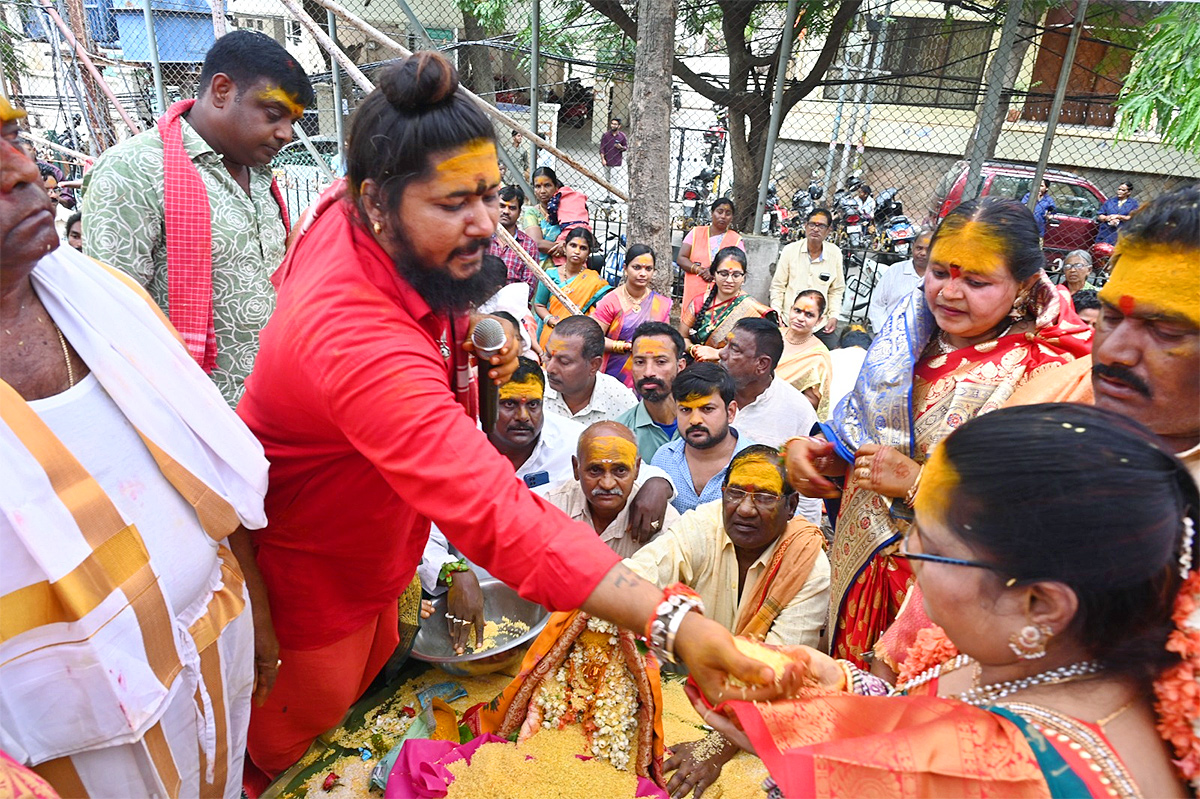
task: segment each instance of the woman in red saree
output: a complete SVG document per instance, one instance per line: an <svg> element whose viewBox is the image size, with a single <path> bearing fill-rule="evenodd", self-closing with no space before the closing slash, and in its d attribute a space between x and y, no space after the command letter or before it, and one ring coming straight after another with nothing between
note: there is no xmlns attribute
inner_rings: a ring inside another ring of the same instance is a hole
<svg viewBox="0 0 1200 799"><path fill-rule="evenodd" d="M946 217L933 238L930 261L923 284L890 315L871 346L853 391L840 402L828 422L822 424L825 438L793 440L788 446L789 468L801 492L811 496L836 496L839 490L822 475L844 475L846 480L831 556L833 586L829 630L833 654L864 666L863 656L895 618L914 575L906 561L895 557L920 469L932 448L962 423L1001 406L1017 387L1037 374L1089 353L1092 332L1075 314L1069 299L1048 281L1032 215L1019 203L988 197L982 201L963 203Z"/></svg>
<svg viewBox="0 0 1200 799"><path fill-rule="evenodd" d="M1200 692L1196 668L1200 653L1200 619L1195 614L1200 583L1193 556L1199 497L1184 464L1162 448L1150 432L1119 414L1075 404L1046 404L1004 409L969 422L944 440L930 457L916 497L915 522L899 552L914 565L929 616L945 630L941 643L925 638L911 651L896 688L844 661L801 647L784 650L792 659L784 679L799 698L769 703L731 702L720 708L737 720L697 704L708 723L760 754L782 796L1021 797L1191 796L1200 775Z"/></svg>

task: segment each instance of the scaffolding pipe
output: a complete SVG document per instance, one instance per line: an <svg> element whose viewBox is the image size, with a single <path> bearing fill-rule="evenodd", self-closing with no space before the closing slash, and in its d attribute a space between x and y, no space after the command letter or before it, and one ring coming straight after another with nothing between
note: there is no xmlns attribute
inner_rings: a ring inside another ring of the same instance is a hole
<svg viewBox="0 0 1200 799"><path fill-rule="evenodd" d="M71 157L83 164L92 159L93 157L80 151L69 148L47 139L28 132L22 132L21 137L28 140L48 147Z"/></svg>
<svg viewBox="0 0 1200 799"><path fill-rule="evenodd" d="M424 26L409 5L406 0L395 0L405 16L410 27L415 33L417 33L424 43L426 48L432 50L437 49L435 44Z"/></svg>
<svg viewBox="0 0 1200 799"><path fill-rule="evenodd" d="M535 134L539 132L540 88L540 0L532 0L531 33L530 66L530 127ZM531 170L536 170L538 162L538 150L536 141L531 141Z"/></svg>
<svg viewBox="0 0 1200 799"><path fill-rule="evenodd" d="M155 27L153 17L151 0L143 0L142 4L144 20L147 33L147 40L158 107L157 111L160 116L166 114L167 108L165 87L158 50ZM216 19L216 13L214 9L214 20Z"/></svg>
<svg viewBox="0 0 1200 799"><path fill-rule="evenodd" d="M582 175L623 200L628 200L628 195L531 130L514 121L493 106L461 86L458 91L478 105L482 111L509 129L520 132L534 144L550 152ZM403 58L412 55L409 50L333 0L313 0L335 14L381 44L397 51ZM371 91L374 87L362 73L323 32L313 37L328 50L332 47L344 68L348 64L361 79L355 78L366 91ZM305 22L307 18L294 0L280 0L312 33L315 26Z"/></svg>
<svg viewBox="0 0 1200 799"><path fill-rule="evenodd" d="M798 0L788 0L785 22L780 49L780 56L773 94L772 107L767 135L763 165L756 203L755 224L760 225L764 214L766 198L771 176L773 157L782 115L782 98L787 69L790 60L792 43L798 10Z"/></svg>
<svg viewBox="0 0 1200 799"><path fill-rule="evenodd" d="M1063 103L1078 43L1081 36L1089 0L1079 0L1075 18L1058 78L1058 83L1047 122L1041 150L1029 194L1028 207L1031 212L1035 209L1039 198L1038 193L1050 154L1056 128Z"/></svg>
<svg viewBox="0 0 1200 799"><path fill-rule="evenodd" d="M293 130L297 135L320 169L331 183L338 178L333 172L329 165L324 158L317 150L308 136L298 121L293 123Z"/></svg>
<svg viewBox="0 0 1200 799"><path fill-rule="evenodd" d="M129 115L82 46L75 38L57 11L49 0L41 0L41 5L54 21L65 39L74 49L79 58L95 79L106 96L114 106L123 120L133 133L140 133L141 129Z"/></svg>
<svg viewBox="0 0 1200 799"><path fill-rule="evenodd" d="M336 59L331 59L331 71L333 86L334 118L339 160L344 172L346 161L343 110L343 104L340 67ZM336 42L337 28L337 23L335 15L327 9L327 22L328 34L331 40Z"/></svg>

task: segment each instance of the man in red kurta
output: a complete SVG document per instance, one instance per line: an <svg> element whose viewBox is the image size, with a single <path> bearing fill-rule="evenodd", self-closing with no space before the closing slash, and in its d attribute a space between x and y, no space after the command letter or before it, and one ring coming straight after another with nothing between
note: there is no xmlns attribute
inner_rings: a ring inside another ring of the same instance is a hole
<svg viewBox="0 0 1200 799"><path fill-rule="evenodd" d="M503 264L483 256L497 222L499 177L492 122L457 90L453 68L438 54L423 51L387 71L352 119L346 181L330 189L304 221L276 278L277 311L262 333L259 354L237 412L262 442L270 464L266 528L252 533L257 569L246 569L254 608L259 695L275 685L251 717L248 748L254 763L271 777L297 761L315 736L338 723L396 647L396 601L415 573L432 521L461 552L531 599L555 611L578 608L633 629L647 629L653 620L679 629L663 646L683 659L710 698L727 693L726 674L765 687L771 672L737 652L727 631L684 605L670 605L658 589L634 576L592 531L531 494L474 423L473 383L464 345L471 325L466 311L504 284ZM495 367L488 377L505 378L514 367L511 340ZM754 700L772 697L777 686L752 691Z"/></svg>
<svg viewBox="0 0 1200 799"><path fill-rule="evenodd" d="M282 663L274 690L252 720L250 749L255 762L272 776L298 759L315 735L332 726L378 672L397 644L396 601L414 575L433 519L461 551L530 598L554 610L576 609L619 558L594 536L561 535L566 519L515 480L511 463L489 446L475 426L468 390L456 392L468 356L461 346L469 323L465 315L436 314L416 290L398 275L392 262L367 231L351 221L353 205L333 192L322 199L309 229L298 239L278 275L279 300L276 313L263 333L260 353L238 412L263 443L271 468L266 508L270 525L252 536L268 594ZM329 675L311 654L348 639L357 657L331 659ZM309 697L311 724L296 723L296 698ZM310 668L290 669L298 657ZM353 675L341 667L357 660Z"/></svg>

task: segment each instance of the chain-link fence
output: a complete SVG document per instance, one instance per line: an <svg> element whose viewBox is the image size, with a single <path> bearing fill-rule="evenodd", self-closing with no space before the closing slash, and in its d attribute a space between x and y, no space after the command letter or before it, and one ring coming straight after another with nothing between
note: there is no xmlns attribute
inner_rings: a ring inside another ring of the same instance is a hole
<svg viewBox="0 0 1200 799"><path fill-rule="evenodd" d="M721 196L736 202L735 229L787 243L805 237L804 219L814 208L828 208L834 220L828 238L844 250L848 274L843 320L861 320L876 280L890 264L909 257L916 229L929 228L979 185L983 195L1027 199L1044 146L1046 194L1035 200L1050 271L1059 281L1066 254L1082 249L1094 263L1093 281L1100 281L1115 228L1131 204L1117 188L1126 183L1133 200L1144 203L1176 182L1200 177L1200 161L1163 145L1151 131L1116 141L1114 102L1154 4L1092 3L1075 42L1070 35L1078 7L1069 4L1035 12L1034 4L866 0L839 4L799 3L794 18L783 1L678 0L668 173L676 246L692 226L709 223L709 206ZM563 182L587 193L601 251L615 267L627 230L627 207L579 172L578 164L627 187L628 155L606 142L606 131L636 151L640 135L628 119L633 87L633 5L596 0L346 0L345 7L408 49L438 48L457 64L465 85L525 126L534 127L568 157L559 158L496 126L507 180L528 186L533 168L549 165ZM21 64L5 66L5 89L30 111L34 132L91 155L126 132L110 103L98 93L46 7L55 9L92 55L117 99L146 128L166 102L193 95L203 55L223 27L259 30L282 42L310 73L318 98L300 123L308 142L297 140L280 152L276 166L293 212L310 202L340 165L339 140L363 93L279 0L228 0L214 13L208 0L37 0L4 7ZM399 54L313 0L304 0L303 9L369 77ZM1059 105L1057 125L1046 123ZM1013 7L1020 15L1003 25Z"/></svg>

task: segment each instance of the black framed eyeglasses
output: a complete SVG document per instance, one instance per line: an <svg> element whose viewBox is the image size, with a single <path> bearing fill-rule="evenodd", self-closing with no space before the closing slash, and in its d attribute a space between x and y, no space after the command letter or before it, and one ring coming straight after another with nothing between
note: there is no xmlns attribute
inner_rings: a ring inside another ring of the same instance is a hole
<svg viewBox="0 0 1200 799"><path fill-rule="evenodd" d="M901 539L898 551L893 553L894 557L903 558L908 560L980 568L998 572L1001 570L995 565L984 562L922 553L912 553L908 551L908 542L911 536L918 529L915 523Z"/></svg>

